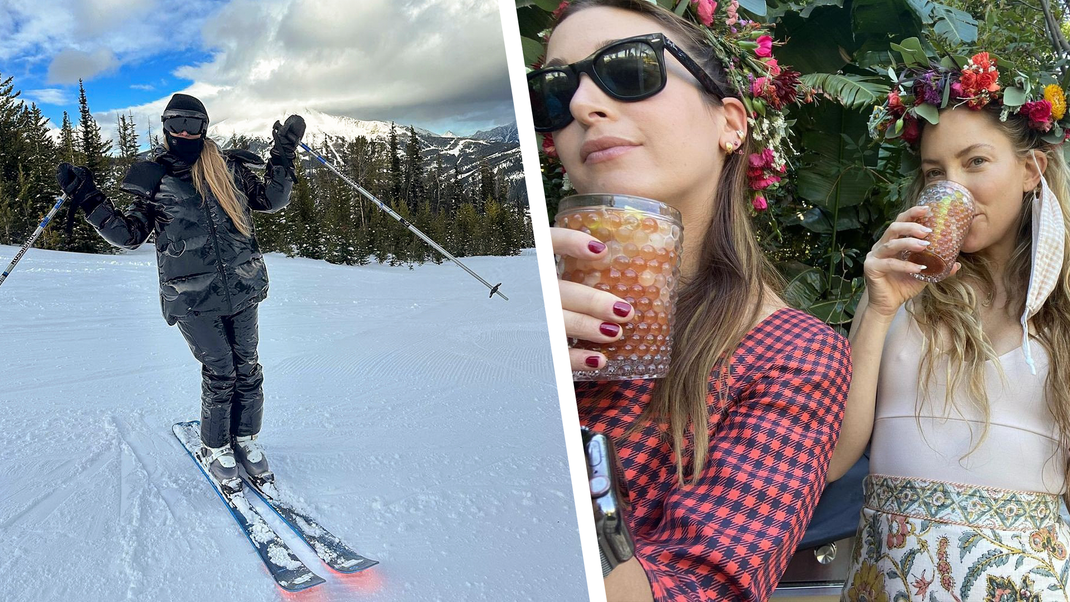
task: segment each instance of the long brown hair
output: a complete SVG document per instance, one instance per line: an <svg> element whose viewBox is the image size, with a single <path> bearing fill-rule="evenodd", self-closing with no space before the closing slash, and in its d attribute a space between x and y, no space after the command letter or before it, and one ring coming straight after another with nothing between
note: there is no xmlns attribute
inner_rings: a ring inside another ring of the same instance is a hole
<svg viewBox="0 0 1070 602"><path fill-rule="evenodd" d="M937 358L947 357L945 411L956 409L951 395L964 380L971 402L985 416L981 434L972 444L967 455L976 449L987 435L990 418L990 408L985 379L985 363L990 360L999 368L998 358L981 327L977 289L985 293L994 293L995 285L992 267L984 258L974 254L964 253L959 256L961 267L957 276L928 286L916 297L911 314L925 336L925 350L922 359L921 383L933 382ZM1059 430L1061 450L1070 447L1070 171L1061 148L1043 142L1024 120L1016 117L1001 121L999 115L999 108L989 105L984 112L1010 140L1018 158L1028 160L1033 151L1047 155L1047 164L1043 175L1062 208L1067 237L1058 285L1039 311L1031 320L1037 337L1050 358L1045 388L1047 406ZM1032 244L1032 192L1024 193L1018 221L1016 244L1003 275L1004 284L1008 297L1007 307L1018 318L1024 311L1031 270ZM906 198L913 199L924 185L924 175L919 171ZM1070 484L1070 462L1062 470Z"/></svg>
<svg viewBox="0 0 1070 602"><path fill-rule="evenodd" d="M695 482L705 466L711 432L727 408L729 364L732 354L759 317L768 293L782 290L782 281L760 249L750 215L746 169L752 143L747 136L738 152L726 155L715 195L710 201L713 209L710 223L702 238L698 272L690 280L682 281L676 308L672 356L668 376L656 384L651 400L633 429L649 421L662 427L671 440L675 457L678 484L682 485ZM644 0L575 0L561 14L557 23L586 8L609 7L632 11L655 20L671 33L673 40L683 47L723 90L730 90L724 69L707 40L705 32L672 12ZM722 106L720 100L706 91L707 99L711 106ZM720 152L718 140L710 140L711 152ZM712 406L709 399L712 394L717 398ZM711 388L711 380L720 383Z"/></svg>
<svg viewBox="0 0 1070 602"><path fill-rule="evenodd" d="M250 238L253 233L252 225L246 213L247 200L242 192L235 186L233 174L228 168L225 160L217 144L205 135L204 145L198 159L192 167L191 172L194 186L200 196L206 201L210 193L219 203L241 234ZM165 139L164 146L168 147Z"/></svg>

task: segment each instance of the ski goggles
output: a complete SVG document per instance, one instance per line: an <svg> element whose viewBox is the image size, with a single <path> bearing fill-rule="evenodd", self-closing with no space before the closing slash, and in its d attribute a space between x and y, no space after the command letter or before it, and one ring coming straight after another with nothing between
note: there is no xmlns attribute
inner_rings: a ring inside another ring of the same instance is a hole
<svg viewBox="0 0 1070 602"><path fill-rule="evenodd" d="M193 135L203 134L207 131L208 119L204 114L191 111L173 110L165 113L161 118L165 130L173 135L182 132Z"/></svg>
<svg viewBox="0 0 1070 602"><path fill-rule="evenodd" d="M563 128L573 121L569 103L579 87L579 75L586 73L599 88L614 99L629 102L644 100L662 91L668 81L664 53L666 49L702 84L703 88L720 100L729 95L689 56L677 45L659 32L616 41L600 49L585 59L568 65L552 66L528 73L528 84L536 132L552 132Z"/></svg>

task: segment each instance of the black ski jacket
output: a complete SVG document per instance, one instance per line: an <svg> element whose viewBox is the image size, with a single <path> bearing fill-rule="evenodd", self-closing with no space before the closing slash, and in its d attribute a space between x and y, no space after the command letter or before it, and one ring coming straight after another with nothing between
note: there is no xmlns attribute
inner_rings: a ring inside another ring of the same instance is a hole
<svg viewBox="0 0 1070 602"><path fill-rule="evenodd" d="M168 325L173 325L181 318L194 315L232 315L267 297L268 275L255 236L243 236L213 195L203 200L193 185L190 166L165 151L152 161L139 162L133 166L120 188L139 197L124 211L118 211L110 200L105 200L86 215L86 219L113 245L133 250L155 233L162 311ZM228 151L225 155L237 188L245 197L244 211L251 225L251 210L274 213L288 204L293 181L285 168L268 162L264 182L247 167L246 163L263 163L259 157L246 151Z"/></svg>

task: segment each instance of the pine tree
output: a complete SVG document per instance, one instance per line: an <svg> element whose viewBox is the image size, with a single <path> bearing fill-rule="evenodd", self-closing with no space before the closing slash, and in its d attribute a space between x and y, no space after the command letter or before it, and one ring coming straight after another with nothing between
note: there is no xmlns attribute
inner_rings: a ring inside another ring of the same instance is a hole
<svg viewBox="0 0 1070 602"><path fill-rule="evenodd" d="M21 152L22 140L18 130L19 125L20 103L17 99L21 92L14 90L13 77L4 78L0 75L0 242L13 245L21 232L21 226L19 222L20 208L17 203L18 158Z"/></svg>
<svg viewBox="0 0 1070 602"><path fill-rule="evenodd" d="M109 167L109 160L106 154L111 150L111 141L104 141L99 127L90 111L83 83L79 79L79 123L77 137L79 144L78 163L87 167L92 174L97 187L106 192L114 182ZM104 241L86 220L78 218L72 221L72 231L63 246L64 250L91 253L110 252L115 249ZM65 210L57 216L62 218L62 223L66 223L68 212L73 209L70 205L65 205Z"/></svg>
<svg viewBox="0 0 1070 602"><path fill-rule="evenodd" d="M482 157L479 163L479 178L478 199L475 206L482 212L488 199L494 197L494 175L485 157Z"/></svg>
<svg viewBox="0 0 1070 602"><path fill-rule="evenodd" d="M61 161L76 164L81 163L78 155L78 145L68 113L64 110L61 131L60 153Z"/></svg>
<svg viewBox="0 0 1070 602"><path fill-rule="evenodd" d="M410 124L409 131L409 139L406 149L405 190L406 203L411 211L415 212L424 199L424 189L422 160L419 141L414 128Z"/></svg>
<svg viewBox="0 0 1070 602"><path fill-rule="evenodd" d="M396 130L394 123L392 121L390 133L390 169L391 195L390 200L397 202L402 201L403 185L403 181Z"/></svg>

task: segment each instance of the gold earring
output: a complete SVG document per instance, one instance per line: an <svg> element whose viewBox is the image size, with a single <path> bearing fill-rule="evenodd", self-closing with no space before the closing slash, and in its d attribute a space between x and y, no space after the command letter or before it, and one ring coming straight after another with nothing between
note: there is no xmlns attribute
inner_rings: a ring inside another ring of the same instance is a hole
<svg viewBox="0 0 1070 602"><path fill-rule="evenodd" d="M734 144L731 142L727 142L725 146L726 150L728 153L732 153L734 149Z"/></svg>
<svg viewBox="0 0 1070 602"><path fill-rule="evenodd" d="M745 132L741 129L737 129L736 132L737 134L741 139L745 137Z"/></svg>

